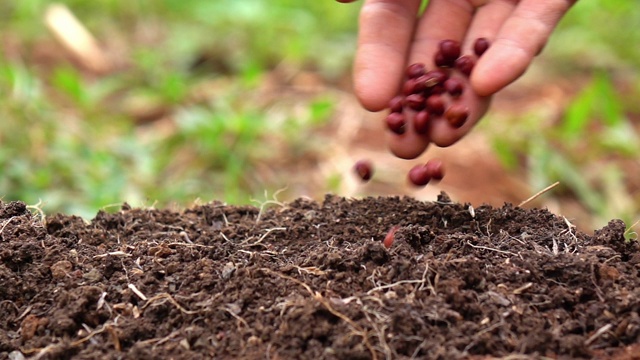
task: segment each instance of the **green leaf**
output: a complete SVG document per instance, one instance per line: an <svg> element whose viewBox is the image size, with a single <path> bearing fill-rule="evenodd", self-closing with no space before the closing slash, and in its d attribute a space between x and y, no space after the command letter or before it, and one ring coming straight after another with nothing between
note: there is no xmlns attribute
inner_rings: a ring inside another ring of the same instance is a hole
<svg viewBox="0 0 640 360"><path fill-rule="evenodd" d="M68 96L72 100L80 107L84 107L87 103L88 99L85 92L85 85L83 80L77 71L70 67L65 66L63 67L59 67L54 70L52 82L55 87L64 94Z"/></svg>
<svg viewBox="0 0 640 360"><path fill-rule="evenodd" d="M585 136L586 128L595 109L595 105L597 101L598 93L597 89L598 87L597 81L593 81L576 96L568 107L563 118L562 123L559 129L563 139L570 140L574 140Z"/></svg>

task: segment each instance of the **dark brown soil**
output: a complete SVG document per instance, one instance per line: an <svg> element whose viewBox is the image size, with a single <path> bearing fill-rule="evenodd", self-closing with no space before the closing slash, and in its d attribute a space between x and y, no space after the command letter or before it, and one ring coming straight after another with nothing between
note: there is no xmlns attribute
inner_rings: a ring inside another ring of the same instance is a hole
<svg viewBox="0 0 640 360"><path fill-rule="evenodd" d="M132 209L125 205L117 214L100 213L89 223L75 216L55 215L40 221L21 202L0 203L0 358L21 359L207 359L442 359L502 357L511 359L562 358L640 359L640 253L638 243L624 241L625 223L615 220L592 236L577 231L571 223L544 210L526 210L508 205L499 208L451 203L443 193L437 202L420 202L407 198L390 197L355 200L329 196L321 203L305 200L263 208L226 206L218 202L182 211ZM390 250L381 244L388 230L400 225Z"/></svg>

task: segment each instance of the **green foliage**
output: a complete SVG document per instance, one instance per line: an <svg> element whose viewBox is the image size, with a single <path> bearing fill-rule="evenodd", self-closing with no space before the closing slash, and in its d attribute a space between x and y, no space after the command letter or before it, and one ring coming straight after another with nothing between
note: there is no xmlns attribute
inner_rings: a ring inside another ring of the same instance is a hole
<svg viewBox="0 0 640 360"><path fill-rule="evenodd" d="M621 0L591 0L589 1L578 1L563 20L553 37L548 52L553 62L564 62L566 66L555 68L564 71L572 71L588 69L595 65L601 68L640 68L640 48L634 45L640 43L640 33L633 30L635 24L640 24L640 14L637 10L637 3L633 1Z"/></svg>
<svg viewBox="0 0 640 360"><path fill-rule="evenodd" d="M494 149L505 166L513 168L519 164L519 159L525 158L531 186L539 189L559 180L566 191L573 194L596 218L597 222L604 224L612 217L619 217L629 222L640 212L638 201L628 194L626 182L634 180L626 177L625 171L620 162L611 161L612 157L632 159L640 157L640 140L630 121L624 112L625 106L618 91L614 88L610 77L607 73L599 72L593 76L591 82L574 97L559 123L548 126L541 125L548 114L544 111L533 111L517 120L518 127L509 128L509 134L504 134L494 140Z"/></svg>
<svg viewBox="0 0 640 360"><path fill-rule="evenodd" d="M539 62L533 66L545 81L570 80L578 90L559 120L554 119L555 114L540 106L515 118L506 118L504 131L493 139L494 149L505 166L515 168L524 161L532 189L540 189L560 180L565 196L577 199L594 217L595 226L604 225L610 218L621 218L629 223L635 221L640 213L640 198L630 192L629 184L638 184L637 180L631 178L624 164L640 157L639 136L629 115L640 113L640 106L637 100L640 95L640 48L631 44L640 44L640 33L631 30L632 24L640 23L640 14L635 3L624 0L595 0L576 3L557 27ZM585 78L589 80L582 88L578 88Z"/></svg>
<svg viewBox="0 0 640 360"><path fill-rule="evenodd" d="M350 66L357 23L357 7L328 2L303 2L291 0L210 0L141 2L62 0L99 39L126 49L128 63L125 69L105 77L89 77L70 64L56 62L43 67L33 59L32 52L52 40L42 20L49 0L3 1L0 5L0 39L6 42L17 41L18 47L0 57L0 155L0 197L6 200L19 199L35 205L41 200L47 213L60 211L90 217L100 208L126 201L133 204L187 204L197 199L220 199L232 203L246 203L266 189L283 187L283 183L265 184L259 169L261 162L286 155L290 150L302 155L312 150L311 132L332 116L334 99L330 96L300 98L296 104L261 101L261 87L264 75L285 63L288 68L317 70L331 81L347 74ZM131 119L137 108L151 108L166 113L174 126L168 135L156 130L154 125L138 125ZM215 87L213 101L194 97L195 89ZM279 106L278 114L273 114L271 106Z"/></svg>
<svg viewBox="0 0 640 360"><path fill-rule="evenodd" d="M638 235L637 231L633 230L640 224L640 220L638 220L627 228L624 234L625 239L628 241L638 241Z"/></svg>
<svg viewBox="0 0 640 360"><path fill-rule="evenodd" d="M562 122L557 129L556 136L571 145L576 145L586 137L599 146L590 149L597 151L612 151L632 156L640 153L640 143L638 143L638 137L624 111L625 105L620 99L620 95L614 88L609 76L603 72L598 72L591 83L576 96L566 111ZM600 125L599 131L591 131L590 125Z"/></svg>

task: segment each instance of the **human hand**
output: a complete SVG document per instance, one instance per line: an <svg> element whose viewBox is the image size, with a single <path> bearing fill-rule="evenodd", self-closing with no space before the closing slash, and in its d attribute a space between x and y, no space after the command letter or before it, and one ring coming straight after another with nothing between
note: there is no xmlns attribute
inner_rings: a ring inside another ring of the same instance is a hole
<svg viewBox="0 0 640 360"><path fill-rule="evenodd" d="M505 87L523 74L533 59L543 48L556 25L577 0L430 0L423 15L418 16L421 0L365 0L360 13L360 26L358 44L354 67L354 84L356 95L365 108L372 111L379 111L385 109L393 97L398 94L408 64L419 62L426 64L429 69L436 69L433 59L441 40L450 39L458 41L462 44L462 54L471 54L474 41L478 38L487 38L492 44L477 62L470 77L458 74L464 81L466 90L458 101L468 107L471 115L461 128L451 127L443 117L433 119L427 134L417 134L410 125L404 135L389 134L389 149L398 157L410 159L419 156L431 142L439 146L450 146L466 135L488 110L491 95ZM352 2L357 0L337 0L341 2Z"/></svg>

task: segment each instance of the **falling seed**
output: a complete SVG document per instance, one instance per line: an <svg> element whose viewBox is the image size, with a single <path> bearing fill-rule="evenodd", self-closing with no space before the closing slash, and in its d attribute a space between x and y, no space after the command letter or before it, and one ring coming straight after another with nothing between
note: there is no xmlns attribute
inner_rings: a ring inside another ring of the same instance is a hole
<svg viewBox="0 0 640 360"><path fill-rule="evenodd" d="M399 227L400 226L396 225L391 228L385 237L383 241L383 244L386 249L390 249L393 244L395 239L395 234Z"/></svg>
<svg viewBox="0 0 640 360"><path fill-rule="evenodd" d="M373 174L373 167L372 163L368 160L360 160L355 163L354 168L355 171L359 178L366 182L370 180Z"/></svg>
<svg viewBox="0 0 640 360"><path fill-rule="evenodd" d="M409 171L408 176L409 181L416 186L424 186L428 184L431 179L427 170L426 166L424 164L420 164L415 166Z"/></svg>

